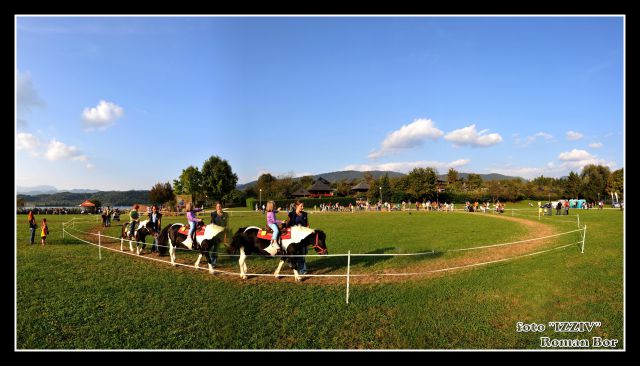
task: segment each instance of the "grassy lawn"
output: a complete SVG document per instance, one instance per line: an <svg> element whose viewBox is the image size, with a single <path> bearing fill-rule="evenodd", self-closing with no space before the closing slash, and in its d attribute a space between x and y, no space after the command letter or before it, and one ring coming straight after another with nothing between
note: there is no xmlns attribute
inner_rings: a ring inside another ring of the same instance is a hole
<svg viewBox="0 0 640 366"><path fill-rule="evenodd" d="M623 214L616 210L579 210L581 224L588 224L585 254L580 254L578 246L480 267L390 282L375 280L355 281L350 288L350 305L345 304L345 278L328 281L309 279L297 284L289 277L278 279L254 277L242 282L239 278L171 266L103 250L99 261L96 247L61 237L61 223L71 217L47 215L51 231L47 247L29 246L26 214L17 216L17 349L461 349L539 349L540 336L569 339L599 337L619 339L618 348L623 348ZM370 274L439 265L473 259L480 251L450 252L446 250L506 242L533 235L530 227L521 223L492 218L487 214L413 212L381 213L309 213L311 226L326 231L329 253L412 253L432 250L438 255L413 258L368 257L352 258L352 273ZM549 327L542 333L516 333L516 322L547 324L551 321L600 321L602 325L587 333L554 333ZM536 211L524 211L521 219L539 223L555 233L578 228L565 217L549 217L538 220ZM347 260L342 257L308 259L311 273L345 273ZM264 224L264 216L255 213L233 212L230 219L232 228ZM249 272L271 273L278 262L272 259L248 259ZM218 268L238 272L236 258L221 256ZM545 248L575 241L576 235L547 242ZM81 230L97 230L96 222L77 225ZM107 235L119 236L119 225L107 229ZM163 226L172 221L184 222L184 218L165 218ZM178 253L179 260L189 255Z"/></svg>

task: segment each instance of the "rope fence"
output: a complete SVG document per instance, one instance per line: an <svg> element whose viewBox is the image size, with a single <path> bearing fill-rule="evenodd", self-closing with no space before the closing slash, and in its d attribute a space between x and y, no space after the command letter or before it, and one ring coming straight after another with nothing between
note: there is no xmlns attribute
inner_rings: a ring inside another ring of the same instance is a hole
<svg viewBox="0 0 640 366"><path fill-rule="evenodd" d="M414 276L452 271L467 268L477 267L497 263L504 262L521 258L538 255L580 244L580 250L582 255L585 246L587 226L585 224L582 228L561 233L528 239L504 243L479 246L468 248L447 249L439 253L476 250L520 244L533 241L553 238L574 233L581 232L581 240L547 249L500 259L438 269L415 272L391 273L352 274L350 269L351 265L351 257L361 257L384 256L392 257L432 255L435 251L415 253L361 253L353 254L350 249L346 254L320 255L315 254L299 255L279 255L270 258L314 257L326 258L331 257L347 257L347 266L345 274L281 274L277 276L286 277L346 277L346 303L349 304L350 277L394 276ZM102 245L102 238L106 238L123 241L136 242L131 240L109 236L99 233L85 232L75 228L77 219L73 218L70 222L63 223L62 233L63 237L67 235L81 242L97 246L99 251L99 258L102 259L101 252L103 248L117 253L130 255L149 260L165 263L171 262L152 257L140 256L131 252L126 252ZM67 230L72 230L79 234L98 236L97 244L72 234ZM213 268L211 272L236 276L242 274ZM255 273L244 273L244 276L271 277L275 274ZM175 265L197 269L208 269L198 266L175 262ZM245 254L226 254L214 252L217 256L239 257ZM181 248L175 248L192 252L193 250Z"/></svg>

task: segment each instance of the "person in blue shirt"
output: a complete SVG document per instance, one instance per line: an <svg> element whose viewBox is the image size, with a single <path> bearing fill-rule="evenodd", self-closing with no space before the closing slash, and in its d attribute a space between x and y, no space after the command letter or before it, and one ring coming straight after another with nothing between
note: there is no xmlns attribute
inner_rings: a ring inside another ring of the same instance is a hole
<svg viewBox="0 0 640 366"><path fill-rule="evenodd" d="M309 227L308 218L307 214L304 210L304 204L299 200L297 200L292 211L288 213L287 226L292 227L290 226L300 225L304 227ZM307 270L305 257L294 257L300 274L305 274ZM306 255L308 253L308 249L305 245L302 249L302 254Z"/></svg>

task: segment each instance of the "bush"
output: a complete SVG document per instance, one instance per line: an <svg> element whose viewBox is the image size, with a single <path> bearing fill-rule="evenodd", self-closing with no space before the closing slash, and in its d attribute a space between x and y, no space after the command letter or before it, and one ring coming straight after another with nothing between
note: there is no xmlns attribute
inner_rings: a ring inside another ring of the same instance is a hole
<svg viewBox="0 0 640 366"><path fill-rule="evenodd" d="M255 198L247 198L246 201L246 207L252 210L256 209L255 208L255 205L258 200Z"/></svg>

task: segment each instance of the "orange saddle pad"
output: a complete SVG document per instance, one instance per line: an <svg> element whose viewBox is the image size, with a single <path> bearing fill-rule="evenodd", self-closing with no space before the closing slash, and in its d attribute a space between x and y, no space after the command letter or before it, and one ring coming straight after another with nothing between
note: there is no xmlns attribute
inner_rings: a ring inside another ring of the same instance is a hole
<svg viewBox="0 0 640 366"><path fill-rule="evenodd" d="M263 229L258 231L258 238L267 240L271 240L272 238L272 233L268 233L267 231ZM283 240L287 239L291 239L291 228L286 228L285 233L281 233L280 238Z"/></svg>
<svg viewBox="0 0 640 366"><path fill-rule="evenodd" d="M205 231L205 226L201 226L200 228L196 229L196 236L200 236L204 235ZM178 232L179 233L183 235L188 235L188 231L190 231L185 227L187 226L184 226L180 228Z"/></svg>

